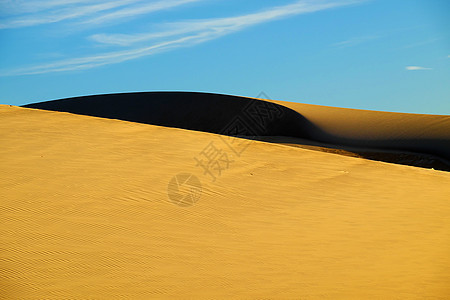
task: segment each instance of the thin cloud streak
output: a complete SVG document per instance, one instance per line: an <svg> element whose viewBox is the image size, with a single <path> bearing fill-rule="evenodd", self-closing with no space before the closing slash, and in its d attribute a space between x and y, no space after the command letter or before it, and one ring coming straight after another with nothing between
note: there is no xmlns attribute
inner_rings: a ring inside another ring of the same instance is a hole
<svg viewBox="0 0 450 300"><path fill-rule="evenodd" d="M139 6L139 2L146 2L143 0L128 0L104 1L96 4L83 0L67 0L65 1L54 1L44 2L39 6L34 8L35 11L44 11L41 13L20 15L13 18L7 18L0 22L0 29L27 27L45 24L61 22L67 20L88 17L80 20L81 23L90 24L99 24L110 21L116 22L125 18L131 18L158 11L173 8L182 5L194 2L205 1L203 0L163 0L156 2L146 3ZM25 12L33 7L27 6L21 8L20 4L15 8ZM78 4L86 2L91 4L85 5L72 6L68 4ZM57 9L51 9L60 6L64 7Z"/></svg>
<svg viewBox="0 0 450 300"><path fill-rule="evenodd" d="M50 9L67 5L81 4L86 3L101 2L106 0L56 0L40 1L18 0L0 0L0 13L12 15L16 14L20 14L33 13Z"/></svg>
<svg viewBox="0 0 450 300"><path fill-rule="evenodd" d="M109 1L105 3L101 3L92 5L87 5L75 7L70 7L54 11L50 11L43 14L40 14L16 18L14 19L6 20L0 23L0 29L27 27L39 25L43 24L56 23L62 21L81 17L90 15L120 7L126 5L134 3L142 0L119 0L115 1Z"/></svg>
<svg viewBox="0 0 450 300"><path fill-rule="evenodd" d="M423 67L419 66L407 66L405 69L409 71L422 70L432 70L432 68Z"/></svg>
<svg viewBox="0 0 450 300"><path fill-rule="evenodd" d="M135 59L140 57L154 54L174 48L193 45L212 39L207 33L202 33L190 36L189 36L166 42L159 43L146 47L135 49L122 51L112 52L100 55L87 57L70 59L57 62L19 69L4 73L1 73L1 76L28 75L41 74L54 72L69 71L88 69L104 65L123 62L129 60Z"/></svg>
<svg viewBox="0 0 450 300"><path fill-rule="evenodd" d="M93 40L100 43L127 46L137 43L157 38L163 38L188 33L204 31L229 32L229 33L245 29L247 27L291 16L323 10L362 2L363 1L344 1L320 3L308 1L298 1L293 4L272 8L272 9L256 13L233 17L199 20L174 23L168 24L169 30L158 32L153 32L141 34L96 34L89 37Z"/></svg>
<svg viewBox="0 0 450 300"><path fill-rule="evenodd" d="M163 0L163 1L125 8L96 17L85 21L82 23L91 24L97 24L114 21L115 22L120 19L135 17L137 16L175 7L182 5L197 2L204 0L177 0L171 1Z"/></svg>
<svg viewBox="0 0 450 300"><path fill-rule="evenodd" d="M118 51L78 58L74 58L36 66L12 70L8 72L2 72L3 76L39 74L66 71L70 71L88 69L100 66L118 63L182 47L186 47L209 41L234 32L242 30L250 26L280 19L295 15L314 12L322 10L360 3L364 1L328 1L324 3L320 3L308 1L298 1L293 4L276 7L261 12L234 17L214 19L201 20L170 24L171 30L150 33L142 35L122 35L118 38L117 36L99 35L92 37L99 41L103 38L104 42L109 38L109 43L129 45L134 43L157 38L162 38L173 37L168 41L162 41L128 50ZM184 34L185 36L177 37L175 36Z"/></svg>
<svg viewBox="0 0 450 300"><path fill-rule="evenodd" d="M371 36L366 36L354 38L336 43L331 46L334 46L340 48L351 47L356 46L363 43L373 40L381 38L381 36L375 35L369 35Z"/></svg>

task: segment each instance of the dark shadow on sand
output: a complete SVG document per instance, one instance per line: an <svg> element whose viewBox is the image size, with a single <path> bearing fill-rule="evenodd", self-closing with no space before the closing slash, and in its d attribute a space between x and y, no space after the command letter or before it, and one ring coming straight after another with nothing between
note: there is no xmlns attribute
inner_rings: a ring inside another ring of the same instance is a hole
<svg viewBox="0 0 450 300"><path fill-rule="evenodd" d="M323 130L311 122L295 110L271 102L242 97L217 94L189 92L142 92L136 93L109 94L78 97L29 104L24 107L121 120L140 123L207 132L232 136L247 137L264 141L264 136L277 136L298 138L314 142L327 143L338 149L353 147L352 152L356 153L361 157L383 161L450 171L449 163L450 159L450 141L418 139L398 140L374 140L338 137ZM377 149L381 150L400 151L398 154L382 155L377 154ZM405 160L401 151L411 152L414 154ZM435 157L438 162L428 163L430 156Z"/></svg>

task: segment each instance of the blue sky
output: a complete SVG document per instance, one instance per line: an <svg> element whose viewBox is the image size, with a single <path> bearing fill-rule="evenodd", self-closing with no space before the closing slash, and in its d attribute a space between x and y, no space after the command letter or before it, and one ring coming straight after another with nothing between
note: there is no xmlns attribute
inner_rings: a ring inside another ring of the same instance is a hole
<svg viewBox="0 0 450 300"><path fill-rule="evenodd" d="M140 91L202 91L256 97L262 91L273 99L333 106L389 111L421 113L450 114L450 1L444 0L246 0L25 0L0 0L0 103L16 105L75 96L105 93Z"/></svg>

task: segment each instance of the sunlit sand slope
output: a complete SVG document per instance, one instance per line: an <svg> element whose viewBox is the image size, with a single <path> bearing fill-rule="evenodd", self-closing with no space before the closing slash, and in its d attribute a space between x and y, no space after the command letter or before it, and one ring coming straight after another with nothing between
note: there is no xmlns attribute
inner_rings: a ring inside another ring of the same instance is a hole
<svg viewBox="0 0 450 300"><path fill-rule="evenodd" d="M446 299L450 293L450 173L373 161L248 140L230 140L214 134L63 113L4 106L0 106L0 296L5 299L117 299L186 298L190 299L269 298L294 299ZM173 177L180 173L192 174L202 185L183 185L179 192L196 203L174 201L173 182L186 177ZM210 169L207 174L199 163L213 146L221 151L221 169Z"/></svg>

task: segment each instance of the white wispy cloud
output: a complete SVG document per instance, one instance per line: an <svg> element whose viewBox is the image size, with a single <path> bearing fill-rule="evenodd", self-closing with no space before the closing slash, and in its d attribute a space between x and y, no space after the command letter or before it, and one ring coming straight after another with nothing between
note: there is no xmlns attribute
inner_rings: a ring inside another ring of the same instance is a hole
<svg viewBox="0 0 450 300"><path fill-rule="evenodd" d="M432 68L423 67L419 66L407 66L405 69L409 71L422 70L432 70Z"/></svg>
<svg viewBox="0 0 450 300"><path fill-rule="evenodd" d="M331 46L334 46L339 48L350 47L355 46L369 41L381 38L379 35L366 35L368 36L364 36L352 38L347 40L336 43Z"/></svg>
<svg viewBox="0 0 450 300"><path fill-rule="evenodd" d="M137 34L100 34L92 35L91 39L101 43L121 45L128 45L157 38L161 38L183 34L197 32L208 31L213 35L221 35L241 30L247 27L283 18L304 13L309 13L350 4L362 1L330 1L321 3L317 1L298 1L292 4L273 8L261 12L234 17L187 21L167 24L168 30L156 32L152 32Z"/></svg>
<svg viewBox="0 0 450 300"><path fill-rule="evenodd" d="M109 1L104 3L100 3L92 5L83 5L75 7L70 7L48 11L42 14L34 14L7 19L0 22L0 29L12 28L27 27L50 23L54 23L62 21L99 13L135 2L140 0L119 0L115 1Z"/></svg>
<svg viewBox="0 0 450 300"><path fill-rule="evenodd" d="M127 7L122 9L107 13L84 21L83 23L92 24L96 24L114 21L115 23L120 19L136 17L137 16L146 14L161 10L163 10L190 3L202 1L203 0L174 0L170 1L164 0L163 1L147 3L140 5L136 5L131 7Z"/></svg>
<svg viewBox="0 0 450 300"><path fill-rule="evenodd" d="M211 19L195 20L166 24L165 30L136 34L121 34L115 35L97 34L90 37L97 42L134 47L130 49L99 54L84 57L67 59L25 68L16 69L0 73L5 76L12 75L38 74L56 72L87 69L110 64L118 63L182 47L186 47L209 41L234 32L240 31L251 26L292 16L360 3L366 0L344 0L312 1L298 0L291 4L275 7L258 12L239 16ZM180 3L184 0L166 1L172 3ZM151 40L151 44L141 45ZM124 15L131 15L126 10ZM141 46L136 46L137 42Z"/></svg>
<svg viewBox="0 0 450 300"><path fill-rule="evenodd" d="M116 24L120 19L131 18L150 13L171 8L190 3L205 0L163 0L150 2L142 0L89 1L85 0L71 0L47 1L35 2L31 1L28 3L20 1L18 3L8 4L10 1L3 1L0 5L6 13L15 15L11 17L4 17L0 24L0 29L27 27L44 24L55 23L72 19L79 19L79 23L94 24L99 24L114 21Z"/></svg>
<svg viewBox="0 0 450 300"><path fill-rule="evenodd" d="M159 43L146 47L128 50L112 52L93 56L69 59L41 65L12 70L11 72L2 73L3 76L20 75L28 75L49 73L53 72L70 71L88 69L108 64L118 63L148 55L159 53L166 50L179 47L188 43L191 45L203 42L209 39L205 33L184 37L166 42Z"/></svg>
<svg viewBox="0 0 450 300"><path fill-rule="evenodd" d="M32 0L0 0L0 14L13 15L31 13L47 10L63 6L78 4L83 3L93 3L105 1L106 0L48 0L44 1Z"/></svg>

